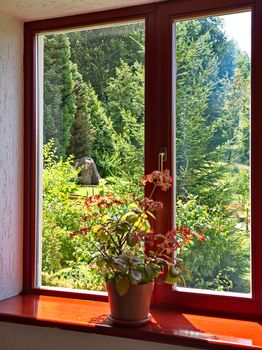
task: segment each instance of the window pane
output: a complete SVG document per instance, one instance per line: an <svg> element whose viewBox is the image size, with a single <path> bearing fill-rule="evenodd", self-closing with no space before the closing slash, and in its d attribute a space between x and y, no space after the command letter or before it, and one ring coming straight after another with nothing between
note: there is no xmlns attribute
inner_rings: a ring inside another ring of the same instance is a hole
<svg viewBox="0 0 262 350"><path fill-rule="evenodd" d="M143 20L130 23L91 28L79 31L52 33L39 36L39 110L42 115L40 119L39 154L39 189L39 210L41 219L39 223L38 262L37 285L93 290L104 290L103 280L97 266L88 263L94 254L94 234L79 230L81 223L90 222L90 226L96 225L96 215L90 215L84 203L89 196L106 196L110 192L120 197L142 191L136 184L144 172L144 56L145 30ZM43 89L42 100L40 93Z"/></svg>
<svg viewBox="0 0 262 350"><path fill-rule="evenodd" d="M176 225L186 227L205 235L205 240L185 248L181 253L186 266L190 272L186 277L186 287L219 291L246 293L251 292L250 271L250 65L251 43L251 16L249 12L174 22L176 91L175 98L175 130L176 138L175 145L176 161Z"/></svg>

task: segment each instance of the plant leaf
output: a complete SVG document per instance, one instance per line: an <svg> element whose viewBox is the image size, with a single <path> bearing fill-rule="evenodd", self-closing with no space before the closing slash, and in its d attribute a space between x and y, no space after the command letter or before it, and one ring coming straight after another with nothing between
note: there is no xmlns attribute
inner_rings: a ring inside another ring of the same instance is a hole
<svg viewBox="0 0 262 350"><path fill-rule="evenodd" d="M135 281L136 283L140 283L142 280L142 275L140 271L134 270L130 270L130 275L131 279Z"/></svg>
<svg viewBox="0 0 262 350"><path fill-rule="evenodd" d="M177 269L175 266L171 265L170 267L169 265L169 273L172 277L176 277L180 275L181 274L181 270Z"/></svg>
<svg viewBox="0 0 262 350"><path fill-rule="evenodd" d="M167 274L166 279L165 277L164 283L171 284L173 284L180 281L180 276L174 277L173 277L169 274Z"/></svg>
<svg viewBox="0 0 262 350"><path fill-rule="evenodd" d="M150 280L154 278L154 271L152 267L148 265L146 265L145 268L145 273L148 279Z"/></svg>
<svg viewBox="0 0 262 350"><path fill-rule="evenodd" d="M118 293L120 296L124 296L128 292L130 285L130 280L126 277L121 279L116 280L116 289Z"/></svg>
<svg viewBox="0 0 262 350"><path fill-rule="evenodd" d="M92 233L96 234L97 233L102 229L102 226L100 225L95 225L92 230Z"/></svg>

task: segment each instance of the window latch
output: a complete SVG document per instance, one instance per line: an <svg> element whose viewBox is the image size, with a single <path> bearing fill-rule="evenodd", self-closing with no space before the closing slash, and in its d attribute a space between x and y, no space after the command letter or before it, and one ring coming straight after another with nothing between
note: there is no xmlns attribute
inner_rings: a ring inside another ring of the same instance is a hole
<svg viewBox="0 0 262 350"><path fill-rule="evenodd" d="M167 149L166 147L162 147L160 150L158 157L158 170L161 172L163 172L163 163L167 161Z"/></svg>

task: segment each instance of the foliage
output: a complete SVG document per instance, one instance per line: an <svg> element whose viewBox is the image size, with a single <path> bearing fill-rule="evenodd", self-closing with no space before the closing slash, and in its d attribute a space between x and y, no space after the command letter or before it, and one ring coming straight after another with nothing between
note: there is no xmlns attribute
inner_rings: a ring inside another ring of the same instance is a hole
<svg viewBox="0 0 262 350"><path fill-rule="evenodd" d="M72 61L77 64L83 77L86 82L90 82L99 98L106 105L107 100L105 88L110 78L115 76L116 68L120 66L121 60L131 66L137 61L142 64L144 61L144 54L143 47L145 34L144 33L144 23L138 23L136 24L129 24L117 26L113 26L109 28L97 28L89 30L72 32L68 34L72 50Z"/></svg>
<svg viewBox="0 0 262 350"><path fill-rule="evenodd" d="M112 121L107 116L104 109L95 92L95 91L89 83L87 86L87 101L89 109L90 120L91 124L91 131L92 135L90 151L89 156L93 158L97 166L101 176L107 175L110 170L110 160L111 156L115 151L115 133L112 125Z"/></svg>
<svg viewBox="0 0 262 350"><path fill-rule="evenodd" d="M176 155L177 189L176 216L177 224L186 226L195 230L209 228L205 235L206 239L203 245L184 250L183 257L186 267L192 271L192 277L186 281L192 287L210 289L249 292L250 247L249 224L249 180L248 167L243 166L249 164L249 100L250 76L249 59L246 54L241 54L234 44L227 39L222 31L221 21L216 18L181 22L177 26L177 66Z"/></svg>
<svg viewBox="0 0 262 350"><path fill-rule="evenodd" d="M74 120L74 114L76 109L75 102L75 96L73 88L72 65L70 58L71 54L69 41L66 34L45 35L44 50L44 131L44 143L47 143L52 137L55 141L57 149L59 155L65 156L71 138L70 133L71 127Z"/></svg>
<svg viewBox="0 0 262 350"><path fill-rule="evenodd" d="M249 292L249 285L246 278L249 272L250 267L247 263L249 260L249 234L245 226L238 226L239 220L236 212L233 207L228 211L223 207L218 205L212 208L198 203L197 198L191 196L185 204L180 199L177 203L177 224L186 226L193 230L201 231L205 236L205 241L201 245L197 243L184 249L181 256L187 269L191 270L193 275L187 276L187 284L192 287L204 289L229 290L236 291Z"/></svg>
<svg viewBox="0 0 262 350"><path fill-rule="evenodd" d="M100 28L63 34L45 35L44 100L44 142L55 139L45 147L43 218L43 279L50 285L59 285L89 288L103 289L99 268L92 265L88 270L86 265L93 255L93 243L98 234L77 235L68 240L68 235L79 227L79 219L83 214L82 200L72 194L76 193L77 173L73 167L73 158L64 158L72 153L76 159L85 155L93 157L105 182L98 187L95 193L104 197L109 190L128 207L132 198L144 195L136 182L143 175L144 153L144 23L139 23L107 28ZM185 266L193 274L185 276L189 287L249 292L250 269L249 204L250 92L250 58L239 50L236 43L228 39L223 29L223 21L217 17L177 22L176 27L176 179L176 218L178 227L188 227L191 231L204 232L206 238L203 243L188 244L181 253ZM99 225L98 218L89 216L89 226ZM105 215L114 216L111 206Z"/></svg>
<svg viewBox="0 0 262 350"><path fill-rule="evenodd" d="M76 110L73 122L71 128L71 134L70 143L67 152L68 156L69 155L73 154L76 159L79 159L86 156L90 154L91 147L94 137L92 132L92 128L90 112L88 93L89 93L87 85L83 80L82 76L78 71L78 67L74 64L72 67L72 76L74 84L74 92L76 99L75 101L76 105Z"/></svg>
<svg viewBox="0 0 262 350"><path fill-rule="evenodd" d="M136 61L131 67L125 61L121 61L120 66L116 68L115 77L110 78L108 81L106 90L107 100L107 111L113 123L114 129L118 134L122 134L126 128L131 129L129 125L129 116L135 117L135 121L139 123L143 122L144 112L144 66ZM127 117L123 112L128 113Z"/></svg>
<svg viewBox="0 0 262 350"><path fill-rule="evenodd" d="M183 269L181 259L174 255L174 250L181 251L184 244L188 244L193 236L203 240L202 236L183 227L173 231L171 231L164 235L155 233L150 224L149 217L154 218L154 212L162 208L162 203L158 202L154 202L151 198L156 188L158 187L165 191L170 188L172 181L168 171L162 172L155 171L149 175L144 176L141 181L144 185L148 182L152 183L153 187L150 197L139 201L137 198L133 198L134 202L131 204L122 201L109 194L104 196L96 195L92 197L88 197L85 202L85 206L88 214L82 220L87 224L71 235L73 238L77 235L94 235L92 243L95 249L95 253L90 261L95 262L99 268L103 271L105 279L115 282L117 291L121 295L126 294L130 287L139 284L143 284L156 280L158 276L162 274L162 278L165 283L185 283L182 275ZM93 217L98 217L98 224L94 226L90 225L89 219Z"/></svg>
<svg viewBox="0 0 262 350"><path fill-rule="evenodd" d="M72 249L68 240L68 236L67 232L74 229L77 216L76 206L72 207L70 197L76 188L77 177L78 173L74 168L72 162L72 157L65 160L57 157L57 150L55 147L55 141L51 140L44 148L43 190L42 233L42 263L43 271L54 272L66 265L66 262L72 258Z"/></svg>
<svg viewBox="0 0 262 350"><path fill-rule="evenodd" d="M118 175L119 173L123 172L133 177L136 173L141 177L143 173L144 155L144 68L142 64L137 62L130 66L122 60L120 66L116 70L116 76L108 80L108 85L106 89L107 101L107 112L109 117L112 121L114 129L116 133L116 155L119 160L117 166L114 170L114 174Z"/></svg>
<svg viewBox="0 0 262 350"><path fill-rule="evenodd" d="M250 115L250 68L249 59L246 54L239 55L237 64L234 75L228 82L225 94L225 102L222 117L217 120L217 124L219 124L224 143L223 144L223 150L225 159L229 162L234 162L249 165L249 150L250 146L249 137Z"/></svg>

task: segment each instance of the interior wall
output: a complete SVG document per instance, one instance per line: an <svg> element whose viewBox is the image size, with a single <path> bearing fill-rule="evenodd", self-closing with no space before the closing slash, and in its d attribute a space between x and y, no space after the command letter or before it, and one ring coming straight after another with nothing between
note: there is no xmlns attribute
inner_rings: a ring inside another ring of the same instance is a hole
<svg viewBox="0 0 262 350"><path fill-rule="evenodd" d="M23 23L13 17L0 11L0 300L10 296L18 294L21 290L22 284L22 220L23 206L22 202L23 160L23 72Z"/></svg>
<svg viewBox="0 0 262 350"><path fill-rule="evenodd" d="M89 334L78 332L66 331L57 329L4 323L0 323L0 337L1 341L0 346L1 350L61 350L59 349L68 350L95 350L106 350L110 349L119 350L181 350L192 350L194 349L184 347L134 340L108 336L102 336L95 334ZM136 331L134 327L133 331Z"/></svg>

